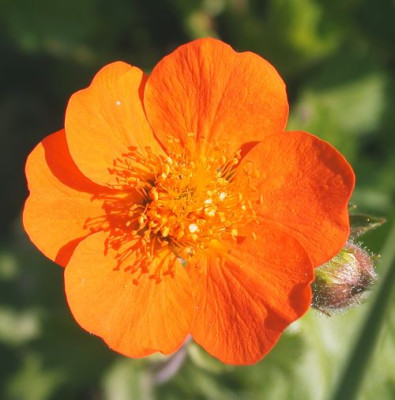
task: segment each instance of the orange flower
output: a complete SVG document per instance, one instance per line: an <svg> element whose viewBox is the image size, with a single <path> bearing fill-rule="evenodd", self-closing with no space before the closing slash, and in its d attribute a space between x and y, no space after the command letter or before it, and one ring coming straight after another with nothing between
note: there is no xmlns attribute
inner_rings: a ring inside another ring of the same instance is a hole
<svg viewBox="0 0 395 400"><path fill-rule="evenodd" d="M160 62L148 77L139 69L122 62L108 64L95 77L91 86L72 95L66 111L65 128L45 138L30 154L26 168L30 194L24 209L24 226L31 239L46 256L65 267L65 289L69 305L76 320L84 329L103 338L111 348L127 356L140 357L157 352L168 354L178 349L189 334L213 356L232 364L253 364L268 352L288 325L303 314L310 305L313 268L331 259L343 246L349 234L347 205L354 183L354 174L345 159L330 145L305 132L285 132L288 108L284 83L271 65L254 53L237 53L221 41L203 38L180 47Z"/></svg>

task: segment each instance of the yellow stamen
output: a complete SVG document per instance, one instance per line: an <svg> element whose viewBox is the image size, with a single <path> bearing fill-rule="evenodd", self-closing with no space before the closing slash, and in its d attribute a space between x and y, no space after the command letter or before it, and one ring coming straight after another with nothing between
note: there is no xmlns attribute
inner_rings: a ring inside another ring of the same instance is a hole
<svg viewBox="0 0 395 400"><path fill-rule="evenodd" d="M190 233L194 233L198 231L199 229L199 228L196 224L192 223L194 224L190 224L188 228Z"/></svg>
<svg viewBox="0 0 395 400"><path fill-rule="evenodd" d="M141 270L147 272L149 267L162 252L171 251L185 263L197 253L217 249L221 240L237 239L239 232L238 228L255 219L252 202L244 198L243 193L251 192L248 187L251 178L256 172L251 164L243 168L248 171L246 177L236 182L234 178L240 163L240 152L229 154L218 146L210 145L195 146L192 150L180 150L180 141L176 138L171 138L170 147L174 146L174 151L170 151L166 156L154 154L150 147L141 152L134 149L113 161L114 168L109 171L116 177L117 184L112 187L113 193L103 196L106 215L85 223L90 230L105 230L109 232L108 246L119 251L118 262L120 266L132 255L138 259L128 270L133 271ZM160 278L160 271L149 271L156 282ZM188 137L195 138L195 133L189 133ZM259 203L264 202L260 196ZM257 236L252 232L252 238Z"/></svg>

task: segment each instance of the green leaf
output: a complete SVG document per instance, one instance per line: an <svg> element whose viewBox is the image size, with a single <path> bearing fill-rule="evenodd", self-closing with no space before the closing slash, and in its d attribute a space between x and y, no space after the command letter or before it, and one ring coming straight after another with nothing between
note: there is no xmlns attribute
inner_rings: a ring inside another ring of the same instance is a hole
<svg viewBox="0 0 395 400"><path fill-rule="evenodd" d="M188 353L191 360L196 366L214 374L217 374L231 369L231 367L223 363L209 355L209 354L195 343L191 342L188 346Z"/></svg>
<svg viewBox="0 0 395 400"><path fill-rule="evenodd" d="M60 382L64 382L64 377L61 371L58 368L46 369L43 363L43 359L39 354L29 353L23 360L21 368L6 385L5 392L8 399L42 400L48 400L53 398L56 388Z"/></svg>
<svg viewBox="0 0 395 400"><path fill-rule="evenodd" d="M148 364L139 360L134 360L126 358L117 358L116 360L106 372L102 380L102 387L105 399L120 400L136 399L141 398L148 399L152 398L152 388L150 389L151 384L146 381L149 380L148 373L144 374L144 366L148 365Z"/></svg>
<svg viewBox="0 0 395 400"><path fill-rule="evenodd" d="M358 149L361 144L361 135L367 135L377 130L382 122L382 117L388 102L387 96L388 77L384 71L373 64L368 55L363 52L352 49L344 49L318 68L306 81L294 106L291 111L288 130L301 129L314 134L329 142L342 152L352 164L356 162Z"/></svg>

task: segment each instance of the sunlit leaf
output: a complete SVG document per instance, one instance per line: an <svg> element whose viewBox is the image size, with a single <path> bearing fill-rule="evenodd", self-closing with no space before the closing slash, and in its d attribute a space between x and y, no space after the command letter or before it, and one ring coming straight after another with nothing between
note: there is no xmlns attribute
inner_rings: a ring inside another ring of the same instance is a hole
<svg viewBox="0 0 395 400"><path fill-rule="evenodd" d="M222 363L216 359L212 357L195 343L191 342L188 346L188 353L191 360L196 366L212 373L215 374L226 371L228 371L233 368L229 366Z"/></svg>
<svg viewBox="0 0 395 400"><path fill-rule="evenodd" d="M0 341L13 346L20 345L39 336L40 334L40 327L39 314L37 310L33 310L18 312L9 308L0 307Z"/></svg>

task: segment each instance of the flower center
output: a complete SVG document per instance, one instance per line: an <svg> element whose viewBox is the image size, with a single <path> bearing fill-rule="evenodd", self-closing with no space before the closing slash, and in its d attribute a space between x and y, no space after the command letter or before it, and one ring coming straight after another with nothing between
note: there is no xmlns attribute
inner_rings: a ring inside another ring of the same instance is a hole
<svg viewBox="0 0 395 400"><path fill-rule="evenodd" d="M119 265L131 254L139 255L139 265L147 263L166 248L175 254L182 263L187 263L198 251L206 251L215 247L223 240L236 240L239 226L253 217L252 205L244 197L240 182L236 185L234 178L240 159L240 152L229 155L217 146L205 147L192 153L184 149L180 152L172 152L167 155L154 154L149 147L142 152L132 148L129 152L114 161L114 166L110 171L117 179L118 184L113 186L110 194L103 195L105 215L98 220L87 221L91 229L110 231L107 245L119 251Z"/></svg>

